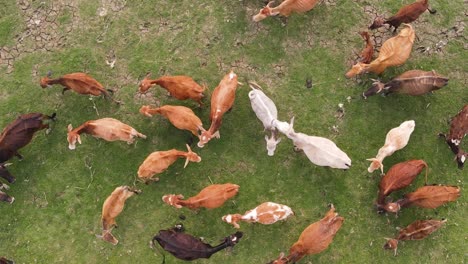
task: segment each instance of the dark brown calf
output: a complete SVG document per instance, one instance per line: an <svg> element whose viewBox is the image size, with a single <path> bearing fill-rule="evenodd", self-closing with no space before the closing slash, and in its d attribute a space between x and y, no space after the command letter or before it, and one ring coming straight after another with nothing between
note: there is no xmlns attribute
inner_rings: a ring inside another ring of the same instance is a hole
<svg viewBox="0 0 468 264"><path fill-rule="evenodd" d="M456 116L452 118L450 126L450 130L448 135L442 134L444 133L439 133L439 136L444 137L447 143L453 152L456 156L457 163L459 168L462 169L465 162L468 157L468 153L462 150L460 147L461 142L468 132L468 103L462 109Z"/></svg>
<svg viewBox="0 0 468 264"><path fill-rule="evenodd" d="M419 0L411 4L404 6L393 16L385 20L381 18L376 18L371 26L369 26L369 29L374 29L382 27L384 24L388 24L392 27L394 27L394 33L397 29L402 23L410 23L414 21L423 13L427 10L434 15L437 11L429 9L428 0Z"/></svg>
<svg viewBox="0 0 468 264"><path fill-rule="evenodd" d="M155 236L152 241L153 245L155 240L167 251L177 258L184 260L189 261L201 258L210 258L215 253L226 248L235 246L243 236L243 232L237 232L223 239L223 242L216 246L212 246L191 235L183 233L183 225L177 225L173 228L168 230L160 230L158 235Z"/></svg>
<svg viewBox="0 0 468 264"><path fill-rule="evenodd" d="M14 121L6 127L0 135L0 164L10 159L14 156L16 156L20 159L24 158L18 153L19 149L27 145L32 139L34 133L45 128L49 128L48 124L43 122L50 119L55 120L55 113L50 116L45 115L40 113L28 113L20 116Z"/></svg>

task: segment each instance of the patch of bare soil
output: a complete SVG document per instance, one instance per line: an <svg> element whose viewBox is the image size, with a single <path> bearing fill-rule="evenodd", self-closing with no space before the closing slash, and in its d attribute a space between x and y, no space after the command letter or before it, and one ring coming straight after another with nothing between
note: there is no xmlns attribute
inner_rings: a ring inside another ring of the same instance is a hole
<svg viewBox="0 0 468 264"><path fill-rule="evenodd" d="M55 1L50 6L43 3L36 7L31 4L35 1L21 0L17 0L17 6L21 13L24 21L25 29L21 33L16 36L16 44L12 46L5 46L0 48L0 66L7 66L7 73L11 73L14 69L14 61L19 58L24 54L40 51L50 52L64 45L67 39L66 35L79 26L77 8L74 2L67 1L67 3L60 1ZM58 18L68 13L71 17L71 22L63 28L65 32L60 32Z"/></svg>

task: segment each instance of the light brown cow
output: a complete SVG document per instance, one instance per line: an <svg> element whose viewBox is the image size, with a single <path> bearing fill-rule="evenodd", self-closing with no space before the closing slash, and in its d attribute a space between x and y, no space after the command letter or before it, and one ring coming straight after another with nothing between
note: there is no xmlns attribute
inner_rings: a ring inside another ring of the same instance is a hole
<svg viewBox="0 0 468 264"><path fill-rule="evenodd" d="M186 200L182 200L185 196L178 194L180 195L171 194L162 196L162 200L166 203L177 208L186 207L190 209L205 208L213 209L222 206L226 201L234 196L238 193L239 186L235 184L228 183L226 184L214 184L209 186L205 188L199 193L195 196L191 197Z"/></svg>
<svg viewBox="0 0 468 264"><path fill-rule="evenodd" d="M102 222L102 235L96 235L100 238L115 245L119 242L111 233L112 229L117 226L115 219L122 211L124 207L126 200L135 194L141 193L141 190L134 189L128 186L121 186L117 187L105 201L103 205L101 218Z"/></svg>
<svg viewBox="0 0 468 264"><path fill-rule="evenodd" d="M202 158L192 151L190 147L186 144L188 152L181 151L173 149L166 151L159 151L151 153L144 161L140 166L138 170L138 178L148 184L151 181L158 181L160 178L152 178L155 174L159 174L163 172L179 158L186 158L184 168L188 165L189 161L194 162L200 162Z"/></svg>
<svg viewBox="0 0 468 264"><path fill-rule="evenodd" d="M222 220L227 223L232 224L236 228L241 228L237 222L241 221L253 223L259 223L267 225L272 224L278 221L283 220L294 214L291 208L285 205L275 203L271 202L265 202L255 208L244 213L243 215L239 214L229 214L222 217Z"/></svg>
<svg viewBox="0 0 468 264"><path fill-rule="evenodd" d="M89 134L97 138L101 138L107 141L114 141L118 140L125 141L129 144L133 143L135 137L146 138L146 136L140 133L130 126L119 121L119 120L111 118L104 118L96 120L91 120L84 123L80 126L74 129L70 123L68 126L68 131L67 138L69 145L69 150L75 150L77 141L81 145L81 141L80 134L84 133Z"/></svg>
<svg viewBox="0 0 468 264"><path fill-rule="evenodd" d="M269 263L270 264L284 264L295 263L307 255L317 254L327 249L336 234L341 227L344 220L344 218L335 213L335 209L332 204L331 209L327 213L324 218L308 226L301 234L297 242L290 248L289 255L285 257L283 253L280 254L279 258Z"/></svg>
<svg viewBox="0 0 468 264"><path fill-rule="evenodd" d="M191 99L199 103L199 107L203 105L202 101L201 101L204 96L203 92L206 88L201 86L197 83L190 77L186 76L163 76L157 79L153 80L149 79L150 75L149 72L141 82L139 88L139 93L146 93L148 89L157 84L168 91L171 95L177 99L182 100Z"/></svg>
<svg viewBox="0 0 468 264"><path fill-rule="evenodd" d="M369 64L359 62L353 66L346 74L346 78L351 78L357 75L365 73L372 72L377 74L381 74L387 67L393 66L397 66L401 65L406 62L410 55L414 41L415 37L415 33L411 25L407 24L402 24L406 27L403 28L397 36L391 38L384 42L380 50L380 52L377 58Z"/></svg>
<svg viewBox="0 0 468 264"><path fill-rule="evenodd" d="M211 97L211 106L210 117L211 125L208 131L202 131L198 145L201 148L213 138L213 137L220 138L219 129L221 125L223 116L226 112L232 108L235 99L235 95L238 84L238 78L236 74L232 71L228 74L226 74L219 84L215 89Z"/></svg>
<svg viewBox="0 0 468 264"><path fill-rule="evenodd" d="M191 132L195 136L199 137L199 131L206 131L203 127L202 121L195 114L191 109L183 106L177 106L167 105L153 109L146 105L141 107L139 111L144 115L151 117L155 114L159 114L167 118L173 125L179 129L183 130L187 130Z"/></svg>
<svg viewBox="0 0 468 264"><path fill-rule="evenodd" d="M281 4L275 7L271 7L273 1L269 2L265 7L261 9L257 15L253 16L253 21L258 22L270 16L275 16L280 15L288 18L290 14L295 12L299 13L303 13L308 11L314 8L319 1L317 0L284 0Z"/></svg>

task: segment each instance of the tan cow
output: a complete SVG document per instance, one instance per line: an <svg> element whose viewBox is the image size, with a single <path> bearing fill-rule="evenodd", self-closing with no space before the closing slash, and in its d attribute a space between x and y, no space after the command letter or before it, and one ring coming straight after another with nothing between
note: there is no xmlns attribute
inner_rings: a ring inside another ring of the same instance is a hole
<svg viewBox="0 0 468 264"><path fill-rule="evenodd" d="M190 147L186 144L188 152L181 151L173 149L166 151L159 151L151 153L144 161L140 166L138 170L138 178L148 184L151 181L158 181L160 178L152 178L155 174L159 174L163 172L170 166L179 158L186 158L184 168L188 165L189 161L194 162L200 162L202 158L192 151Z"/></svg>
<svg viewBox="0 0 468 264"><path fill-rule="evenodd" d="M278 221L283 220L294 214L291 208L285 205L275 203L271 202L265 202L255 208L244 213L243 215L239 214L229 214L222 217L222 220L227 223L232 224L236 228L241 228L237 222L241 221L255 223L259 223L267 225L272 224Z"/></svg>
<svg viewBox="0 0 468 264"><path fill-rule="evenodd" d="M75 150L77 141L81 145L81 141L80 134L84 133L89 134L97 138L101 138L107 141L116 141L118 140L125 141L129 144L133 143L135 137L146 138L146 136L140 133L130 126L119 121L119 120L111 118L104 118L96 120L91 120L84 123L80 126L74 129L70 123L68 126L68 131L67 138L69 145L69 150Z"/></svg>
<svg viewBox="0 0 468 264"><path fill-rule="evenodd" d="M199 137L199 131L206 131L203 127L202 121L195 114L191 109L183 106L179 106L165 105L161 107L155 108L149 108L151 107L146 105L141 107L139 111L144 115L151 117L155 114L159 114L167 118L173 125L179 129L183 130L187 130L191 132L195 136Z"/></svg>
<svg viewBox="0 0 468 264"><path fill-rule="evenodd" d="M121 186L117 187L105 201L103 205L101 218L102 222L102 235L96 236L106 241L112 243L113 245L117 245L119 241L111 234L112 229L117 226L115 219L122 211L124 207L126 200L135 194L141 193L141 190L134 189L128 186Z"/></svg>
<svg viewBox="0 0 468 264"><path fill-rule="evenodd" d="M190 209L196 209L201 207L210 209L217 208L223 205L226 201L234 196L238 193L239 186L235 184L228 183L226 184L214 184L209 186L205 188L199 193L195 196L191 197L186 200L182 200L185 196L178 194L180 195L171 194L162 196L162 200L166 203L177 208L186 207Z"/></svg>
<svg viewBox="0 0 468 264"><path fill-rule="evenodd" d="M265 7L261 9L257 15L253 16L253 21L258 22L270 16L275 16L280 15L288 18L290 14L295 12L299 13L303 13L308 11L314 8L319 1L317 0L284 0L281 4L275 7L271 7L273 1L270 1Z"/></svg>

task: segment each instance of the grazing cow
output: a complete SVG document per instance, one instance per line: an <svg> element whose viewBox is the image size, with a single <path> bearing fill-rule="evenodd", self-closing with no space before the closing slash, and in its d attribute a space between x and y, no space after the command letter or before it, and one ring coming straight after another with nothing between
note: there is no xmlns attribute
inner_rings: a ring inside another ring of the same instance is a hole
<svg viewBox="0 0 468 264"><path fill-rule="evenodd" d="M448 135L442 134L444 133L439 133L439 136L444 137L447 143L453 152L456 156L457 163L459 168L462 169L465 162L468 157L468 153L464 151L459 147L463 139L468 133L468 103L462 109L456 116L452 118L450 126L450 130Z"/></svg>
<svg viewBox="0 0 468 264"><path fill-rule="evenodd" d="M0 264L14 264L15 262L11 260L8 260L8 259L4 257L0 257Z"/></svg>
<svg viewBox="0 0 468 264"><path fill-rule="evenodd" d="M386 212L398 213L402 207L408 207L413 205L418 207L434 209L448 202L457 200L460 195L460 188L455 186L433 185L435 186L424 186L419 188L414 192L406 194L404 198L399 200L394 203L390 203L386 204L383 208Z"/></svg>
<svg viewBox="0 0 468 264"><path fill-rule="evenodd" d="M123 210L126 200L135 194L141 193L141 190L134 189L128 186L121 186L117 187L105 201L103 205L101 218L102 222L102 235L98 235L96 236L114 245L117 245L119 241L113 236L111 232L113 228L117 226L115 219Z"/></svg>
<svg viewBox="0 0 468 264"><path fill-rule="evenodd" d="M295 263L307 255L317 254L327 249L336 234L341 227L344 220L344 218L335 213L335 209L332 205L330 210L327 213L324 218L308 226L301 234L297 242L290 248L289 255L285 257L283 253L280 254L279 258L269 263L270 264L284 264Z"/></svg>
<svg viewBox="0 0 468 264"><path fill-rule="evenodd" d="M49 127L48 120L55 120L56 113L54 113L50 116L45 115L40 113L30 113L21 115L14 121L5 128L0 135L0 164L10 159L15 156L22 160L23 156L18 153L19 149L29 144L33 137L34 133L38 131Z"/></svg>
<svg viewBox="0 0 468 264"><path fill-rule="evenodd" d="M204 96L203 92L206 88L201 86L197 83L191 78L187 76L163 76L157 79L153 80L149 79L151 73L148 73L145 78L141 82L139 88L139 93L146 93L148 89L157 84L168 91L170 95L174 97L179 100L191 99L199 103L200 108L203 104L201 100Z"/></svg>
<svg viewBox="0 0 468 264"><path fill-rule="evenodd" d="M184 230L182 225L178 223L174 228L167 230L160 230L158 235L154 236L152 242L153 248L155 245L154 241L156 240L162 248L170 253L178 259L189 261L201 258L210 258L215 253L223 249L234 246L239 242L243 235L241 231L224 238L220 244L216 246L212 246L191 235L183 233ZM163 254L163 263L165 263L165 257Z"/></svg>
<svg viewBox="0 0 468 264"><path fill-rule="evenodd" d="M133 138L138 137L146 139L146 136L140 133L130 126L119 121L119 120L112 118L101 118L103 119L93 120L87 121L78 127L74 129L71 124L68 125L68 129L67 140L69 144L69 149L73 151L76 147L76 142L81 143L80 134L84 133L89 134L97 138L101 138L107 141L116 141L118 140L125 141L129 144L133 143L135 139Z"/></svg>
<svg viewBox="0 0 468 264"><path fill-rule="evenodd" d="M383 165L382 163L384 158L393 154L394 152L403 148L407 145L410 137L415 128L415 124L414 120L410 120L404 122L398 127L392 129L387 133L384 146L380 148L376 157L368 159L367 160L372 162L367 171L371 173L375 170L379 168L381 169L381 173L383 174Z"/></svg>
<svg viewBox="0 0 468 264"><path fill-rule="evenodd" d="M409 186L413 181L421 172L425 167L426 169L425 181L427 185L427 180L428 166L426 162L422 160L410 160L408 161L399 163L394 165L388 171L382 178L379 185L379 192L377 200L377 208L380 214L384 212L385 200L387 196L393 192Z"/></svg>
<svg viewBox="0 0 468 264"><path fill-rule="evenodd" d="M386 95L392 93L406 94L414 96L422 95L436 90L440 89L448 84L449 79L436 73L434 70L432 71L410 70L394 78L387 83L383 83L379 81L375 81L372 85L367 91L363 93L363 98L366 99L370 96L383 92Z"/></svg>
<svg viewBox="0 0 468 264"><path fill-rule="evenodd" d="M384 249L394 249L394 256L397 256L397 251L398 241L411 240L419 240L423 239L432 233L437 230L448 220L443 219L441 220L417 220L405 228L404 229L400 229L399 234L395 239L386 238L387 242L384 246Z"/></svg>
<svg viewBox="0 0 468 264"><path fill-rule="evenodd" d="M278 221L283 220L294 214L291 208L285 205L275 203L271 202L265 202L255 208L244 213L243 215L239 214L229 214L222 217L222 220L227 223L232 224L236 229L240 228L238 222L241 221L253 223L260 223L266 225L272 224Z"/></svg>
<svg viewBox="0 0 468 264"><path fill-rule="evenodd" d="M236 74L232 70L230 73L226 74L217 87L215 88L211 97L211 105L210 118L211 124L209 130L201 132L200 139L197 146L201 148L210 141L213 137L220 138L219 129L221 125L223 116L226 112L232 108L235 99L235 95L238 84L238 79Z"/></svg>
<svg viewBox="0 0 468 264"><path fill-rule="evenodd" d="M374 52L374 47L371 40L368 32L366 31L362 31L364 32L359 32L359 33L364 40L366 44L365 48L362 51L359 58L359 62L367 64L369 64L372 60Z"/></svg>
<svg viewBox="0 0 468 264"><path fill-rule="evenodd" d="M265 7L261 9L257 15L253 16L253 21L258 22L270 16L275 16L280 15L288 18L290 14L295 12L299 13L303 13L308 11L314 8L319 1L317 0L284 0L281 4L275 7L271 7L273 1L270 1Z"/></svg>
<svg viewBox="0 0 468 264"><path fill-rule="evenodd" d="M187 130L191 132L195 136L199 137L199 131L204 131L203 125L201 120L195 114L191 109L183 106L176 106L166 105L161 107L152 109L148 106L142 106L139 111L144 115L150 117L155 114L159 114L167 118L173 125L179 129L183 130Z"/></svg>
<svg viewBox="0 0 468 264"><path fill-rule="evenodd" d="M184 168L188 165L189 161L194 162L200 162L202 158L192 151L188 144L186 145L188 152L181 151L173 149L166 151L159 151L151 153L144 161L140 166L138 170L138 178L148 184L151 181L159 181L159 178L152 178L155 174L159 174L163 172L170 166L179 158L186 158Z"/></svg>
<svg viewBox="0 0 468 264"><path fill-rule="evenodd" d="M419 0L411 4L403 6L395 15L385 20L379 17L376 18L371 26L368 26L370 30L382 27L385 24L387 24L394 28L394 33L402 23L410 23L414 21L423 13L427 10L434 15L437 11L429 9L428 0Z"/></svg>
<svg viewBox="0 0 468 264"><path fill-rule="evenodd" d="M276 149L277 144L281 141L281 138L277 138L277 129L273 125L273 121L277 119L277 109L273 101L268 97L260 90L255 88L260 88L257 83L251 82L249 84L252 90L248 95L253 109L257 117L262 123L265 130L271 131L271 135L270 139L266 134L265 137L268 156L273 156Z"/></svg>
<svg viewBox="0 0 468 264"><path fill-rule="evenodd" d="M380 50L378 57L373 61L368 64L359 62L353 66L345 75L347 78L351 78L357 75L365 73L372 72L377 74L381 74L387 67L393 66L397 66L401 65L406 62L410 55L414 41L415 37L415 33L411 25L407 24L404 24L405 28L403 28L397 36L391 38L384 42Z"/></svg>
<svg viewBox="0 0 468 264"><path fill-rule="evenodd" d="M301 133L296 133L293 128L294 122L294 116L288 126L289 127L285 134L288 138L292 140L294 145L297 150L303 150L310 161L315 164L319 166L328 166L332 168L345 169L349 169L351 166L351 160L346 153L337 147L335 143L330 140L326 138L321 137L311 136Z"/></svg>
<svg viewBox="0 0 468 264"><path fill-rule="evenodd" d="M109 89L105 89L104 86L92 77L84 73L74 73L66 74L56 79L50 79L51 75L50 71L46 77L41 78L40 83L41 87L44 88L50 87L55 84L59 84L65 87L62 91L62 95L66 90L72 90L79 94L88 95L99 96L103 95L105 98L109 98L115 102L121 105L121 102L117 101L110 96L109 92L113 94L113 91Z"/></svg>
<svg viewBox="0 0 468 264"><path fill-rule="evenodd" d="M238 193L239 186L235 184L228 183L226 184L213 184L205 188L201 191L195 196L191 197L186 200L182 200L185 196L178 194L180 195L171 194L162 196L162 199L164 202L176 208L186 207L193 210L193 209L202 208L202 207L210 209L217 208L223 205L226 201L234 196Z"/></svg>

